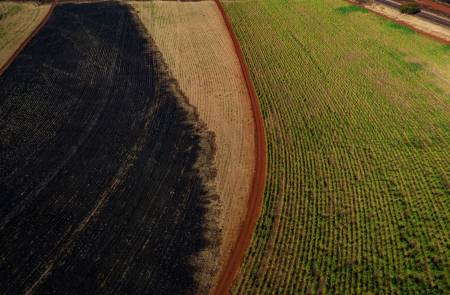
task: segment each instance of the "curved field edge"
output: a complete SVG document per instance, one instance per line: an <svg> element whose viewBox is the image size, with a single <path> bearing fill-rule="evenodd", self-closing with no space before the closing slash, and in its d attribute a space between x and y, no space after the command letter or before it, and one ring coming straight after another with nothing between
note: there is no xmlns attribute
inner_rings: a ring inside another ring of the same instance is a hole
<svg viewBox="0 0 450 295"><path fill-rule="evenodd" d="M46 22L52 13L57 2L54 0L51 4L35 6L31 3L26 2L24 3L8 1L0 3L2 10L4 9L4 14L0 20L0 75L2 75L8 67L23 49L29 41L33 38Z"/></svg>
<svg viewBox="0 0 450 295"><path fill-rule="evenodd" d="M93 4L66 4L58 6L48 22L1 77L1 127L0 185L2 189L0 228L3 239L0 284L5 294L40 292L66 293L70 291L80 293L104 292L119 293L194 293L196 289L195 272L209 267L203 261L198 261L195 256L207 247L214 254L220 241L220 233L212 218L220 209L219 201L211 184L216 172L213 165L214 135L209 131L182 94L163 61L161 55L127 7L116 2L102 2ZM63 26L73 22L81 25L75 29Z"/></svg>
<svg viewBox="0 0 450 295"><path fill-rule="evenodd" d="M219 0L215 0L225 23L230 36L233 42L234 48L238 57L249 94L251 102L256 131L255 135L256 151L255 173L252 186L251 193L249 197L247 210L245 219L242 224L236 243L226 264L222 270L214 292L216 294L228 294L230 290L243 261L245 254L249 247L251 242L251 238L255 230L257 219L259 218L261 211L267 172L266 141L264 124L259 102L243 53L230 21L222 4Z"/></svg>
<svg viewBox="0 0 450 295"><path fill-rule="evenodd" d="M448 289L449 264L450 160L447 153L450 148L450 65L449 46L440 44L379 16L354 11L344 15L338 12L347 4L343 1L223 1L246 57L262 108L268 141L268 173L263 210L249 250L234 288L233 293L262 293L271 292L304 293L326 292L342 294L347 293L378 292L395 294L421 292L445 294Z"/></svg>
<svg viewBox="0 0 450 295"><path fill-rule="evenodd" d="M240 64L233 44L221 13L214 1L181 2L177 1L161 1L139 2L129 2L134 8L162 53L173 75L177 80L181 89L191 104L195 106L201 118L216 135L216 154L215 159L217 174L215 181L217 192L222 204L221 216L219 222L223 237L219 256L203 258L213 260L222 269L234 247L241 228L241 224L245 219L255 172L256 147L255 142L255 127L251 102ZM203 291L210 293L210 285L215 286L218 276L212 276L210 271L205 270L201 279L206 285Z"/></svg>

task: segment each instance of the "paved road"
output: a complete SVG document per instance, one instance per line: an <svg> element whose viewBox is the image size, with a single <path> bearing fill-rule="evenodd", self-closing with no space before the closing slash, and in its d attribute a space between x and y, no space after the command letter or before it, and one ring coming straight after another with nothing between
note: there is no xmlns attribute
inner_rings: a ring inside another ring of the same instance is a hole
<svg viewBox="0 0 450 295"><path fill-rule="evenodd" d="M423 10L417 14L416 15L422 18L430 21L437 24L448 27L450 28L450 19L439 16L431 12L424 10ZM401 4L397 2L390 0L373 0L376 2L395 8L399 8Z"/></svg>

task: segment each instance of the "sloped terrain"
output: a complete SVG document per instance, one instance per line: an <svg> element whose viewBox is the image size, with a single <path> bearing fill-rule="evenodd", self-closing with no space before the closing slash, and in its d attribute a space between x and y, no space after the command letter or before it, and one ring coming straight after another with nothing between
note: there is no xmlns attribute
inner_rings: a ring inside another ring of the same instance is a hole
<svg viewBox="0 0 450 295"><path fill-rule="evenodd" d="M113 1L93 4L66 4L58 6L49 21L0 78L0 205L0 290L5 294L24 292L67 294L125 294L190 294L197 288L194 274L208 262L195 260L196 254L207 249L214 256L220 236L211 216L218 213L218 201L210 184L215 174L213 165L214 136L199 119L193 108L188 105L169 73L150 37L146 36L128 6Z"/></svg>

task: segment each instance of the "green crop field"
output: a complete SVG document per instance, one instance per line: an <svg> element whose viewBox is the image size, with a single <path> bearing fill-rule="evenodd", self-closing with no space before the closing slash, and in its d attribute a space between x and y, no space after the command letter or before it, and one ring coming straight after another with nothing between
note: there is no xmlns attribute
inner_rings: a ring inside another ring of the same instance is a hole
<svg viewBox="0 0 450 295"><path fill-rule="evenodd" d="M403 294L450 294L450 47L436 42L409 29L339 0L257 1L223 1L246 57L262 107L268 141L268 176L263 210L251 246L234 287L233 293L270 293Z"/></svg>

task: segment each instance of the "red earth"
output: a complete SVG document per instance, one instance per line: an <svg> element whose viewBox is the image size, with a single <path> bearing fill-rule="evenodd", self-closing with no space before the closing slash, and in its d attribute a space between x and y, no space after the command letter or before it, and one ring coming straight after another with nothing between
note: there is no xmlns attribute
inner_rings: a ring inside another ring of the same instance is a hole
<svg viewBox="0 0 450 295"><path fill-rule="evenodd" d="M221 13L234 45L235 51L238 57L247 88L249 93L256 130L255 138L256 140L256 164L254 177L248 203L247 213L244 220L235 245L227 262L222 270L214 292L215 295L224 294L229 294L232 284L238 273L241 265L245 257L246 252L251 242L254 230L261 211L265 186L267 168L266 157L266 145L264 125L263 119L255 89L248 70L243 53L238 40L234 32L230 21L220 0L215 1Z"/></svg>

